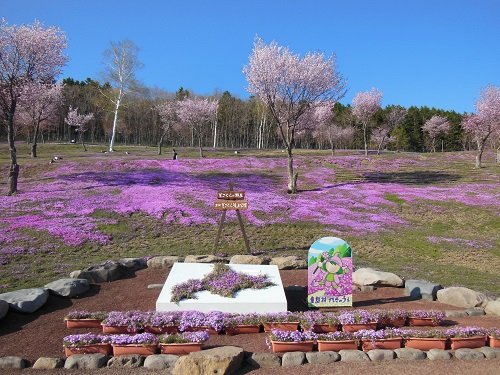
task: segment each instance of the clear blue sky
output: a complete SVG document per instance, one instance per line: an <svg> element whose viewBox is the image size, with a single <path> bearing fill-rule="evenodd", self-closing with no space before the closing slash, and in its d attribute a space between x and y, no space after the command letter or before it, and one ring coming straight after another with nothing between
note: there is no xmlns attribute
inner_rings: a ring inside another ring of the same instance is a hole
<svg viewBox="0 0 500 375"><path fill-rule="evenodd" d="M296 52L321 51L327 54L336 53L339 70L349 81L349 92L342 102L349 103L355 93L376 87L384 93L383 104L424 105L459 111L471 111L481 89L488 84L500 85L500 0L380 0L376 1L254 0L249 1L221 0L162 1L158 0L0 0L0 15L11 24L31 23L37 18L47 26L56 25L66 33L69 41L67 52L70 60L62 76L81 80L90 77L99 79L102 68L102 53L111 42L129 38L140 47L140 60L145 64L137 76L147 85L174 91L182 86L203 95L226 90L242 98L248 98L242 66L247 63L255 35L259 35L267 42L274 40Z"/></svg>

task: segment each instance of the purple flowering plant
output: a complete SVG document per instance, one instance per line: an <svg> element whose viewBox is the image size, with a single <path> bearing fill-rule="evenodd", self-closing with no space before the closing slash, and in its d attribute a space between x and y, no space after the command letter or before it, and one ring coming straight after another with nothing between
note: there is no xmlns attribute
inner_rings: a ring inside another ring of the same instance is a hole
<svg viewBox="0 0 500 375"><path fill-rule="evenodd" d="M437 338L444 339L448 338L448 336L444 330L432 329L428 330L412 329L405 329L407 330L402 330L400 331L403 338L407 339L408 338Z"/></svg>
<svg viewBox="0 0 500 375"><path fill-rule="evenodd" d="M149 333L142 333L138 334L131 335L125 334L111 335L110 340L111 344L116 345L154 345L158 343L158 339L156 335Z"/></svg>
<svg viewBox="0 0 500 375"><path fill-rule="evenodd" d="M354 332L354 336L359 339L372 340L381 340L385 339L402 337L402 333L400 329L385 329L383 330L361 330Z"/></svg>
<svg viewBox="0 0 500 375"><path fill-rule="evenodd" d="M409 313L407 310L399 309L395 309L393 310L378 310L374 311L379 315L379 320L388 320L405 319L409 317Z"/></svg>
<svg viewBox="0 0 500 375"><path fill-rule="evenodd" d="M159 336L159 342L163 344L182 343L202 343L208 340L210 336L207 331L198 331L194 332L187 332L165 335Z"/></svg>
<svg viewBox="0 0 500 375"><path fill-rule="evenodd" d="M185 331L193 327L200 327L207 326L206 320L206 316L203 312L191 310L182 312L179 322L179 331Z"/></svg>
<svg viewBox="0 0 500 375"><path fill-rule="evenodd" d="M318 342L319 341L338 341L353 340L357 340L357 338L354 334L354 333L338 331L334 331L336 332L331 332L323 334L319 334L317 337Z"/></svg>
<svg viewBox="0 0 500 375"><path fill-rule="evenodd" d="M260 319L261 323L278 323L291 322L295 323L296 322L298 323L300 320L299 314L286 311L287 312L272 313L262 314L260 315Z"/></svg>
<svg viewBox="0 0 500 375"><path fill-rule="evenodd" d="M63 346L72 348L75 347L79 347L96 344L109 343L110 336L101 335L97 335L92 333L87 333L83 334L76 334L65 336L63 339Z"/></svg>
<svg viewBox="0 0 500 375"><path fill-rule="evenodd" d="M116 327L127 327L128 331L132 332L140 330L144 328L148 323L150 319L150 313L136 310L123 312L117 311L113 311L109 312L107 318L101 323L107 326Z"/></svg>
<svg viewBox="0 0 500 375"><path fill-rule="evenodd" d="M449 329L445 331L446 335L451 338L463 338L479 336L484 336L487 334L487 330L483 328L467 326L468 327L458 327Z"/></svg>
<svg viewBox="0 0 500 375"><path fill-rule="evenodd" d="M494 338L496 339L500 339L500 329L498 328L491 328L493 329L489 329L487 333L488 333L489 336Z"/></svg>
<svg viewBox="0 0 500 375"><path fill-rule="evenodd" d="M316 334L310 331L287 331L275 329L276 330L272 330L268 337L265 339L270 349L272 341L283 342L297 342L312 341L316 340L317 336Z"/></svg>
<svg viewBox="0 0 500 375"><path fill-rule="evenodd" d="M239 291L245 289L262 289L274 285L268 278L267 275L248 275L243 273L239 273L231 269L228 265L221 263L215 263L212 271L202 279L191 279L176 285L172 289L171 302L179 302L184 299L196 298L196 292L207 290L214 294L218 294L224 297L232 298Z"/></svg>
<svg viewBox="0 0 500 375"><path fill-rule="evenodd" d="M321 324L325 324L330 326L334 326L339 324L339 317L338 313L332 312L311 311L307 311L299 314L299 321L302 328L307 330L312 329L314 325Z"/></svg>
<svg viewBox="0 0 500 375"><path fill-rule="evenodd" d="M240 313L232 313L228 314L225 314L224 319L224 327L232 327L242 325L259 325L261 322L261 316L256 313L246 313L248 314Z"/></svg>
<svg viewBox="0 0 500 375"><path fill-rule="evenodd" d="M153 327L165 327L178 326L180 323L180 319L183 313L175 311L154 311L149 314L149 320L147 324Z"/></svg>
<svg viewBox="0 0 500 375"><path fill-rule="evenodd" d="M354 310L342 312L339 316L339 320L341 324L364 324L378 322L380 316L376 313L372 313L366 310L360 310Z"/></svg>
<svg viewBox="0 0 500 375"><path fill-rule="evenodd" d="M94 312L90 312L86 310L74 310L76 311L71 311L65 316L64 320L68 320L87 319L97 319L103 321L101 320L107 319L106 318L108 314L109 313L100 311Z"/></svg>
<svg viewBox="0 0 500 375"><path fill-rule="evenodd" d="M409 312L409 317L411 318L428 319L432 319L435 323L439 324L440 323L445 319L445 315L442 311L432 310L413 310Z"/></svg>

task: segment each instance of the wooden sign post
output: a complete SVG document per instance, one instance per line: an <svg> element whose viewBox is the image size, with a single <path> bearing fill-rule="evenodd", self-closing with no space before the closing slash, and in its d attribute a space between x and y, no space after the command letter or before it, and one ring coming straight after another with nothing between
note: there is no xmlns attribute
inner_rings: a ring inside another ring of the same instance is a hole
<svg viewBox="0 0 500 375"><path fill-rule="evenodd" d="M229 186L229 190L223 191L218 192L218 199L214 203L214 209L222 211L222 214L218 230L215 241L214 254L217 250L222 230L225 220L227 210L235 210L238 220L239 224L245 243L246 248L249 254L250 252L250 248L248 239L245 230L240 210L244 210L248 209L248 201L245 200L245 191L233 191L233 186L231 183Z"/></svg>

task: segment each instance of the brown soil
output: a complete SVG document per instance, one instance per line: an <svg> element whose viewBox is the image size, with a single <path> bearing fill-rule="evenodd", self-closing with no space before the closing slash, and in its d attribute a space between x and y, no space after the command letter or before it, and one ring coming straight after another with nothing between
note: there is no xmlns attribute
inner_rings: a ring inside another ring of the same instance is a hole
<svg viewBox="0 0 500 375"><path fill-rule="evenodd" d="M138 272L134 277L100 285L93 285L90 291L80 298L70 299L50 295L48 303L34 314L24 314L11 311L0 322L0 357L11 355L23 357L32 363L41 356L63 357L62 338L69 334L91 332L99 333L99 329L67 329L62 320L69 311L85 309L92 311L131 310L129 309L154 310L160 289L147 289L147 284L163 283L168 275L169 270L146 269ZM389 374L414 373L418 370L422 375L444 371L448 373L471 373L494 374L500 364L500 360L485 360L477 362L469 363L455 361L437 362L425 361L418 364L400 361L382 364L374 363L356 365L340 363L334 363L333 367L346 374L364 372ZM354 292L354 307L370 309L421 309L452 310L457 308L436 302L420 300L415 301L404 296L404 288L379 288L372 292ZM231 336L220 335L211 337L205 346L210 347L224 345L240 346L249 352L269 352L265 342L266 333ZM500 317L479 316L481 317L454 318L445 322L446 325L475 325L483 327L500 327ZM280 271L285 291L287 286L296 285L307 286L307 270ZM306 310L306 293L286 291L290 311ZM331 366L318 366L308 365L294 369L295 374L310 373L324 373L331 370ZM284 374L285 369L280 370L254 370L251 374Z"/></svg>

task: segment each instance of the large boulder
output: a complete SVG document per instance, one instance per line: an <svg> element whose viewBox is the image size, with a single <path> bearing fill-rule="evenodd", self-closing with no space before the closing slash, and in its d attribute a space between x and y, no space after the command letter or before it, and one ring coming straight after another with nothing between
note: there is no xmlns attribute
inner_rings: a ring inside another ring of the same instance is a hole
<svg viewBox="0 0 500 375"><path fill-rule="evenodd" d="M426 353L423 351L418 349L412 348L398 348L400 349L395 349L394 351L398 359L409 360L421 360L426 359Z"/></svg>
<svg viewBox="0 0 500 375"><path fill-rule="evenodd" d="M0 319L2 319L7 313L9 309L9 303L3 300L0 300Z"/></svg>
<svg viewBox="0 0 500 375"><path fill-rule="evenodd" d="M61 358L43 357L39 357L36 361L33 366L33 369L48 370L52 369L61 368L64 366L65 360Z"/></svg>
<svg viewBox="0 0 500 375"><path fill-rule="evenodd" d="M278 266L278 269L282 270L299 269L303 269L307 268L307 261L297 256L287 256L285 257L278 257L272 258L269 264Z"/></svg>
<svg viewBox="0 0 500 375"><path fill-rule="evenodd" d="M86 279L82 279L64 278L52 282L45 285L45 288L56 294L60 296L72 298L73 297L78 296L88 291L90 287L88 282Z"/></svg>
<svg viewBox="0 0 500 375"><path fill-rule="evenodd" d="M7 356L5 357L0 357L0 369L22 369L26 367L26 361L23 359L19 357L13 356Z"/></svg>
<svg viewBox="0 0 500 375"><path fill-rule="evenodd" d="M107 367L124 368L137 368L143 366L145 360L145 356L137 355L119 355L121 356L111 357L107 363Z"/></svg>
<svg viewBox="0 0 500 375"><path fill-rule="evenodd" d="M130 271L134 272L143 269L147 268L147 261L143 258L124 258L117 261L120 264L124 266Z"/></svg>
<svg viewBox="0 0 500 375"><path fill-rule="evenodd" d="M353 272L353 283L360 286L366 285L381 286L385 286L400 287L404 285L404 281L400 277L393 273L380 271L375 270L371 268L361 268Z"/></svg>
<svg viewBox="0 0 500 375"><path fill-rule="evenodd" d="M369 350L367 353L371 361L382 361L393 360L396 356L395 352L391 350L383 349L372 349L374 350Z"/></svg>
<svg viewBox="0 0 500 375"><path fill-rule="evenodd" d="M293 366L297 366L301 365L305 362L306 358L304 352L297 351L295 352L285 352L282 357L282 366L284 367Z"/></svg>
<svg viewBox="0 0 500 375"><path fill-rule="evenodd" d="M243 264L262 265L269 264L270 259L252 255L235 255L233 256L232 256L229 263L232 264Z"/></svg>
<svg viewBox="0 0 500 375"><path fill-rule="evenodd" d="M355 362L370 361L370 359L366 353L362 351L358 350L341 350L339 351L340 359L343 362Z"/></svg>
<svg viewBox="0 0 500 375"><path fill-rule="evenodd" d="M166 268L173 265L175 263L182 262L184 258L179 256L157 256L152 258L147 261L147 267L150 268Z"/></svg>
<svg viewBox="0 0 500 375"><path fill-rule="evenodd" d="M427 358L430 360L449 360L453 357L449 351L441 349L430 349L427 353Z"/></svg>
<svg viewBox="0 0 500 375"><path fill-rule="evenodd" d="M467 288L463 287L451 287L442 289L437 292L437 300L442 303L458 307L469 308L473 307L480 306L487 303L488 301L487 297L483 294Z"/></svg>
<svg viewBox="0 0 500 375"><path fill-rule="evenodd" d="M333 351L326 351L322 352L309 352L305 353L306 357L308 363L315 364L327 364L335 362L340 360L340 356L337 352Z"/></svg>
<svg viewBox="0 0 500 375"><path fill-rule="evenodd" d="M65 362L64 369L96 369L101 368L106 366L108 361L110 357L103 354L79 354L77 355L73 355L67 358Z"/></svg>
<svg viewBox="0 0 500 375"><path fill-rule="evenodd" d="M470 360L478 360L486 358L483 352L468 348L461 348L456 350L455 349L454 355L456 359L469 361Z"/></svg>
<svg viewBox="0 0 500 375"><path fill-rule="evenodd" d="M437 291L444 288L439 284L437 284L422 280L405 280L405 291L406 295L416 299L436 300L437 296Z"/></svg>
<svg viewBox="0 0 500 375"><path fill-rule="evenodd" d="M40 288L34 288L30 289L23 289L11 292L0 294L0 299L8 303L12 309L20 312L27 313L32 313L42 307L46 302L48 298L49 294L47 290Z"/></svg>
<svg viewBox="0 0 500 375"><path fill-rule="evenodd" d="M225 257L221 257L213 255L189 255L185 257L184 262L187 263L227 263L229 258Z"/></svg>
<svg viewBox="0 0 500 375"><path fill-rule="evenodd" d="M106 262L93 266L84 269L78 274L78 278L87 279L89 283L101 283L114 281L122 278L130 273L129 269L123 265L115 261L106 261Z"/></svg>
<svg viewBox="0 0 500 375"><path fill-rule="evenodd" d="M160 354L156 355L151 355L147 356L144 362L144 367L150 370L155 370L172 369L175 365L176 361L178 360L179 356L175 355L165 354Z"/></svg>
<svg viewBox="0 0 500 375"><path fill-rule="evenodd" d="M222 346L224 347L219 347L191 353L189 355L180 357L176 362L172 374L175 375L186 375L184 374L196 375L213 374L226 375L233 374L240 369L244 356L243 348L232 346Z"/></svg>
<svg viewBox="0 0 500 375"><path fill-rule="evenodd" d="M500 300L495 300L497 301L489 301L486 305L485 309L485 313L489 315L500 316Z"/></svg>

